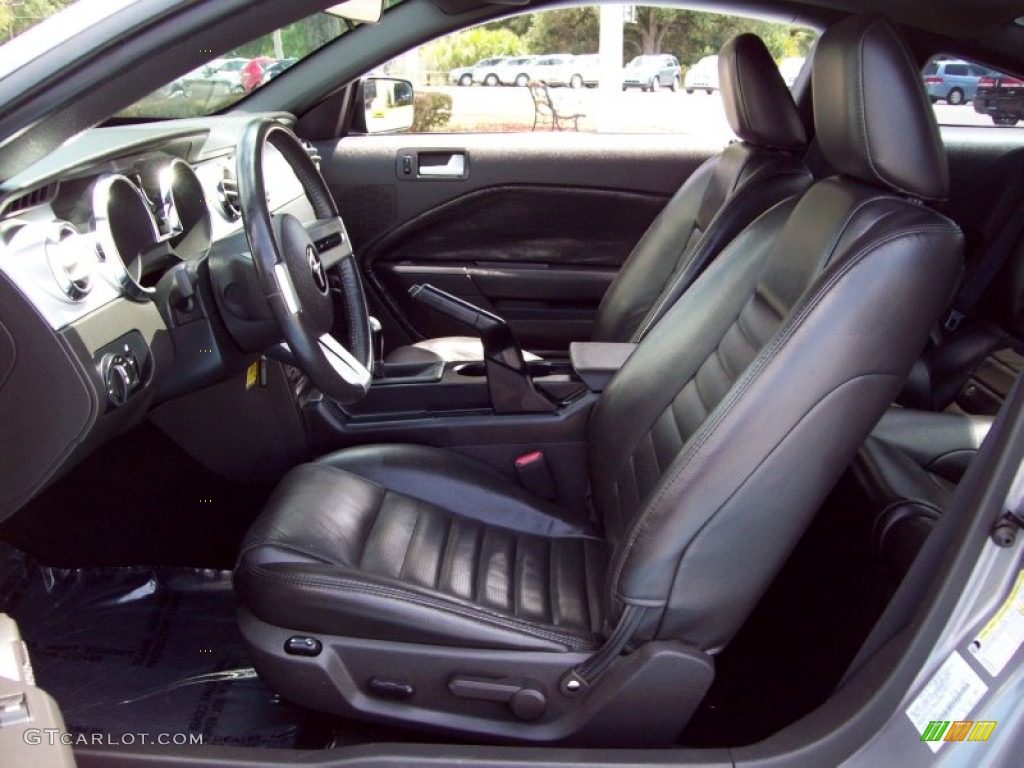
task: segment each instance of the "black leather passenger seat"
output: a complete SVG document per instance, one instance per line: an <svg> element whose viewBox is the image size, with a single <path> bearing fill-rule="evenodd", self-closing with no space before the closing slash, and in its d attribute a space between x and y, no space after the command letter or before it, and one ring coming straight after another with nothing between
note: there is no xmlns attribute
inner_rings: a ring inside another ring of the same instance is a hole
<svg viewBox="0 0 1024 768"><path fill-rule="evenodd" d="M805 191L814 180L802 157L807 146L806 132L793 99L761 38L749 33L738 36L723 46L719 56L720 91L729 125L739 139L701 165L675 193L638 242L603 297L596 314L589 341L639 342L728 244L745 227L774 204ZM480 338L459 336L429 339L391 351L386 361L393 363L483 360Z"/></svg>

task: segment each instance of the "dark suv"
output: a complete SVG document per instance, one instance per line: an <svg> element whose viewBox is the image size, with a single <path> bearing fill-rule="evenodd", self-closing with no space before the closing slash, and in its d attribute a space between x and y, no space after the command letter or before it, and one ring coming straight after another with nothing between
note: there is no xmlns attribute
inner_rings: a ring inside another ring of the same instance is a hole
<svg viewBox="0 0 1024 768"><path fill-rule="evenodd" d="M996 125L1016 125L1024 115L1024 80L999 73L993 73L980 79L974 104L975 111L981 114L988 114Z"/></svg>

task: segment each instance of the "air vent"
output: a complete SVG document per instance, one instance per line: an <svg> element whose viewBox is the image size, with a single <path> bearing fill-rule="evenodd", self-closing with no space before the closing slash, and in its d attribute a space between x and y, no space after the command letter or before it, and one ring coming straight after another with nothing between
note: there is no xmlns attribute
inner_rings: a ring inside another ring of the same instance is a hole
<svg viewBox="0 0 1024 768"><path fill-rule="evenodd" d="M35 189L27 193L12 199L3 206L2 211L2 215L6 216L15 214L50 202L55 198L58 187L57 181Z"/></svg>
<svg viewBox="0 0 1024 768"><path fill-rule="evenodd" d="M89 260L92 252L84 238L68 222L58 222L53 233L47 240L46 251L51 270L62 293L73 301L81 300L89 293L92 287L91 270Z"/></svg>
<svg viewBox="0 0 1024 768"><path fill-rule="evenodd" d="M230 221L237 221L241 216L241 211L238 192L237 182L233 172L228 168L224 168L223 174L218 186L218 195L222 211L225 217Z"/></svg>

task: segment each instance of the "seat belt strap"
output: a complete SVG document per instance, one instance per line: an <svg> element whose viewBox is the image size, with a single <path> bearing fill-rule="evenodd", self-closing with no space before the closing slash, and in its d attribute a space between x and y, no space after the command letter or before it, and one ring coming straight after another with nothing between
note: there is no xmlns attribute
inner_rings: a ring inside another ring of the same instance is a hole
<svg viewBox="0 0 1024 768"><path fill-rule="evenodd" d="M615 628L600 649L585 661L570 670L562 677L559 686L565 696L576 696L594 683L611 665L626 647L632 638L648 608L627 603Z"/></svg>
<svg viewBox="0 0 1024 768"><path fill-rule="evenodd" d="M982 297L1011 255L1024 228L1024 211L1018 209L1004 224L999 234L985 251L973 265L971 270L962 281L950 308L942 321L944 330L951 333L956 331L965 319L973 314Z"/></svg>

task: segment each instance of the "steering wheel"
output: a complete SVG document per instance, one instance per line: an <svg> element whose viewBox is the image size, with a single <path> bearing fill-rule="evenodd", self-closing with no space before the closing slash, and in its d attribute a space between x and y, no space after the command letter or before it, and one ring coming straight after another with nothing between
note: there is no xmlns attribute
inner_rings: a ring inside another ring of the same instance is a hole
<svg viewBox="0 0 1024 768"><path fill-rule="evenodd" d="M366 301L348 236L328 187L303 145L291 131L273 120L256 119L244 128L237 159L238 192L243 223L262 292L297 364L324 394L345 405L365 397L370 384L373 353ZM263 171L267 144L277 149L294 171L314 209L316 220L305 226L292 214L270 215ZM334 287L345 322L347 339L344 345L331 335L336 313L330 276L335 276Z"/></svg>

